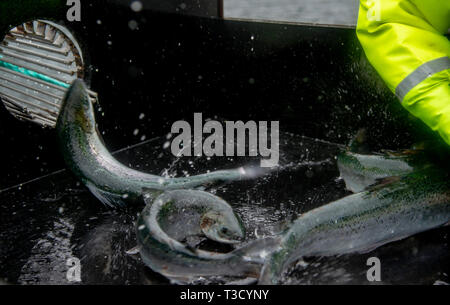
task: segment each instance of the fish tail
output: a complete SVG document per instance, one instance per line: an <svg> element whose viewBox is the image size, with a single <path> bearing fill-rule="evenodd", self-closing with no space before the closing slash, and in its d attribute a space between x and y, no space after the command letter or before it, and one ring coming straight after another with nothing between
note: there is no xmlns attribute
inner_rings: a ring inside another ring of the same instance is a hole
<svg viewBox="0 0 450 305"><path fill-rule="evenodd" d="M218 182L222 181L223 182L234 181L242 179L242 172L239 171L239 169L231 169L229 170L224 170L214 171L209 173L203 174L197 176L199 180L198 179L199 184L202 184L214 182Z"/></svg>
<svg viewBox="0 0 450 305"><path fill-rule="evenodd" d="M257 239L242 247L237 249L232 252L235 255L242 257L246 260L256 263L264 264L266 258L280 248L280 244L282 239L281 235L277 236L273 236L264 238Z"/></svg>
<svg viewBox="0 0 450 305"><path fill-rule="evenodd" d="M275 285L279 284L284 268L286 260L287 255L286 251L281 249L273 253L263 266L261 270L261 274L258 281L258 285Z"/></svg>
<svg viewBox="0 0 450 305"><path fill-rule="evenodd" d="M234 276L252 278L257 279L260 277L262 264L258 262L250 261L242 257L236 256L231 258L225 263L226 269L223 270L223 272L218 272L219 275L228 276Z"/></svg>
<svg viewBox="0 0 450 305"><path fill-rule="evenodd" d="M214 171L209 173L193 176L187 181L185 186L193 187L216 182L230 182L242 180L248 180L255 179L264 175L270 172L270 169L265 169L250 167L242 167L238 168L232 169Z"/></svg>
<svg viewBox="0 0 450 305"><path fill-rule="evenodd" d="M249 278L259 279L261 272L261 265L259 264L251 263L247 263L243 266L245 266L243 269L242 276Z"/></svg>
<svg viewBox="0 0 450 305"><path fill-rule="evenodd" d="M267 257L271 257L274 252L280 249L281 236L273 236L271 237L263 238L252 241L251 243L244 246L235 250L231 253L233 257L238 257L240 261L239 263L241 268L240 273L248 277L255 278L260 278L261 274L261 269L265 262Z"/></svg>

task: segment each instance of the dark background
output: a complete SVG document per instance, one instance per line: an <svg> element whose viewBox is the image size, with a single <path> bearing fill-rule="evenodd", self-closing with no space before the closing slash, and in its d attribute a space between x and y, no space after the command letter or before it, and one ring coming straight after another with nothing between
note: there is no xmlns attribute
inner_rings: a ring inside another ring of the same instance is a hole
<svg viewBox="0 0 450 305"><path fill-rule="evenodd" d="M99 93L101 109L97 117L107 145L112 150L138 143L144 134L148 138L167 134L173 122L180 119L192 120L194 111L203 112L203 117L233 120L279 120L281 130L344 144L361 126L368 129L373 149L407 147L425 132L420 123L409 117L378 77L366 60L352 28L326 27L277 23L267 23L224 20L218 17L198 17L158 11L152 8L153 1L144 1L144 10L137 13L130 9L130 1L118 0L82 1L82 22L65 22L67 7L64 0L21 1L3 1L0 5L0 27L3 31L24 21L36 18L46 18L65 24L75 35L82 47L86 61L86 79L93 90ZM0 132L2 160L0 167L0 190L64 167L56 148L54 132L29 123L17 121L1 106L0 113ZM132 19L138 24L135 30L128 26ZM209 8L203 14L210 16L216 11ZM134 136L134 129L139 129L139 134ZM143 112L145 119L138 119Z"/></svg>
<svg viewBox="0 0 450 305"><path fill-rule="evenodd" d="M177 160L161 148L173 122L182 119L192 121L194 112L203 112L203 119L280 121L282 162L297 164L314 161L318 165L294 167L248 183L220 187L214 191L228 201L243 218L251 238L255 238L256 228L269 231L281 221L295 219L299 214L346 195L334 158L339 146L324 141L346 145L359 128L367 128L368 145L372 150L406 148L415 142L434 138L420 122L408 115L369 65L358 42L353 28L226 20L219 18L214 7L203 10L195 7L184 12L176 11L176 7L153 7L154 1L145 1L144 10L137 13L130 9L130 1L106 0L82 1L82 22L65 22L66 8L64 0L0 1L0 34L22 22L36 18L51 19L67 26L79 41L86 59L86 80L99 97L97 119L107 147L112 151L141 143L144 139L156 139L115 155L122 162L140 170L158 173L174 163L173 173L178 174L187 169L193 174L234 165L226 159L209 162L200 158L194 160L195 168L191 169L188 160ZM105 284L168 283L166 279L152 272L137 259L124 253L135 245L134 223L141 206L124 211L112 211L104 207L66 170L18 187L10 187L64 168L56 143L55 130L43 130L37 125L16 120L0 106L0 243L0 276L10 283L65 283L66 256L77 255L83 262L83 283ZM369 256L379 256L383 263L383 283L434 283L438 280L448 281L448 227L423 233L379 249L369 254L312 260L307 270L296 268L289 277L290 283L365 283L366 261ZM133 19L138 28L128 26Z"/></svg>

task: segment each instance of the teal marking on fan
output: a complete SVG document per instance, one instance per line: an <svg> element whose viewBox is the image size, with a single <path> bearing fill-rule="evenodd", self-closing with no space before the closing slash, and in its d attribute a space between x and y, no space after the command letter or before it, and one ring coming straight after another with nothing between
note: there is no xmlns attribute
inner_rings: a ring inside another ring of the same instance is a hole
<svg viewBox="0 0 450 305"><path fill-rule="evenodd" d="M42 80L52 84L57 85L64 88L68 88L71 86L70 85L52 78L48 76L42 74L22 67L17 66L13 64L0 60L0 65L0 66L16 72ZM0 59L4 56L0 55Z"/></svg>

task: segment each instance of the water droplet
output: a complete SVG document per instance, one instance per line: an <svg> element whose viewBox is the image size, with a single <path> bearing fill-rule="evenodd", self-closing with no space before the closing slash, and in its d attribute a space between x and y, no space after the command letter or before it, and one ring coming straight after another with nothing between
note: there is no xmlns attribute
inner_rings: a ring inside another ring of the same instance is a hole
<svg viewBox="0 0 450 305"><path fill-rule="evenodd" d="M128 23L129 28L132 30L136 30L138 28L138 24L136 20L130 20Z"/></svg>
<svg viewBox="0 0 450 305"><path fill-rule="evenodd" d="M130 6L133 11L136 12L140 12L142 10L143 6L142 2L140 1L133 1Z"/></svg>

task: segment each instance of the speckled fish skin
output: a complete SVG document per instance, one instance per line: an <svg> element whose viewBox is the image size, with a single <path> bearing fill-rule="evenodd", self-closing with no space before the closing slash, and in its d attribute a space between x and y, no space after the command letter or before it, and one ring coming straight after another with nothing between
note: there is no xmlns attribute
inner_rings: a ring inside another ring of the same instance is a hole
<svg viewBox="0 0 450 305"><path fill-rule="evenodd" d="M183 190L166 191L154 200L146 199L146 206L138 218L136 228L138 244L141 256L145 264L154 271L178 282L187 282L202 276L232 276L257 277L261 268L261 263L251 262L245 257L245 253L250 252L239 249L228 253L220 253L188 248L182 243L168 235L163 228L170 225L169 220L172 214L180 211L184 213L191 211L199 217L184 218L185 222L177 224L178 239L194 234L199 234L201 230L210 238L220 242L234 242L244 238L245 231L242 222L227 203L218 197L203 191ZM194 226L188 223L192 219L196 220ZM220 229L226 229L225 235L221 235ZM219 230L210 229L216 225ZM209 215L214 215L214 218L209 218Z"/></svg>
<svg viewBox="0 0 450 305"><path fill-rule="evenodd" d="M404 176L396 179L392 178L389 184L380 185L359 193L348 196L306 213L297 219L283 237L278 248L266 262L263 268L259 283L264 284L277 284L286 268L292 263L302 257L309 256L326 256L358 252L367 252L389 242L405 238L412 235L447 224L450 220L450 178L448 173L433 166Z"/></svg>
<svg viewBox="0 0 450 305"><path fill-rule="evenodd" d="M347 189L355 193L362 191L367 187L376 183L378 179L394 176L401 176L423 167L428 164L425 160L424 153L419 151L402 152L389 154L370 154L372 155L353 153L355 152L346 151L339 154L337 160L340 176L344 179Z"/></svg>
<svg viewBox="0 0 450 305"><path fill-rule="evenodd" d="M219 197L207 192L195 190L175 190L165 192L153 200L149 198L145 199L146 207L149 211L145 220L148 226L150 233L156 236L159 241L169 245L175 250L180 251L186 251L184 246L166 234L164 228L171 225L170 219L174 213L181 213L190 217L182 217L184 223L177 223L176 227L176 231L182 233L177 235L177 240L182 240L191 235L198 235L203 234L210 239L218 242L231 244L238 243L244 239L245 235L245 229L241 220L228 203Z"/></svg>
<svg viewBox="0 0 450 305"><path fill-rule="evenodd" d="M96 125L93 106L88 97L87 89L83 81L75 80L69 89L63 102L62 108L56 125L60 147L67 166L90 190L95 196L105 204L111 206L122 206L129 202L142 201L143 189L152 190L154 197L166 190L191 188L216 181L231 181L245 178L245 173L242 169L222 170L196 176L181 178L166 178L137 171L127 167L116 160L105 147L97 130Z"/></svg>

